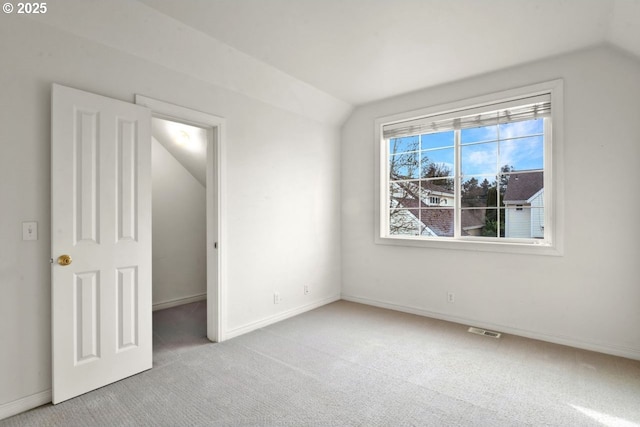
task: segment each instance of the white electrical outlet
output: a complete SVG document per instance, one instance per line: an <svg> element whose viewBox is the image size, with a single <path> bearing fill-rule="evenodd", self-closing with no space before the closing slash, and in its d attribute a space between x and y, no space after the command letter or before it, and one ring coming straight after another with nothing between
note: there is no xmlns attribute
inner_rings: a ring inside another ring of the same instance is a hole
<svg viewBox="0 0 640 427"><path fill-rule="evenodd" d="M278 292L274 292L273 297L273 303L275 304L279 304L281 300L280 294Z"/></svg>
<svg viewBox="0 0 640 427"><path fill-rule="evenodd" d="M447 295L447 302L450 303L454 303L455 301L455 294L452 292L448 292Z"/></svg>
<svg viewBox="0 0 640 427"><path fill-rule="evenodd" d="M304 285L304 293L305 295L309 294L310 291L309 286L310 285Z"/></svg>

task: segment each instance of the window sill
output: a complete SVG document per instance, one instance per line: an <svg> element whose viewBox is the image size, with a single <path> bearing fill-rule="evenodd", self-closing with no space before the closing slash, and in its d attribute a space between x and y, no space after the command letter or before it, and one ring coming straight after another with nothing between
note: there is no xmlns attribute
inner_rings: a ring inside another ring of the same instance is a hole
<svg viewBox="0 0 640 427"><path fill-rule="evenodd" d="M511 242L484 241L447 238L429 239L407 236L399 237L376 237L375 243L385 245L426 248L452 250L462 250L501 253L552 256L563 256L562 251L556 246L547 243L537 242L533 243Z"/></svg>

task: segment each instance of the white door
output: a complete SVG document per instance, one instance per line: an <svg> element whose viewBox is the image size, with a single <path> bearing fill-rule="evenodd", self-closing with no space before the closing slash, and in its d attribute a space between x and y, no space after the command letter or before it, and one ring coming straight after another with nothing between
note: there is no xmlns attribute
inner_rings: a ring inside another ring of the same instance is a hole
<svg viewBox="0 0 640 427"><path fill-rule="evenodd" d="M150 109L58 85L52 85L52 149L51 153L52 215L52 401L57 403L114 382L152 367L151 252L151 162ZM66 266L63 255L68 255L72 261Z"/></svg>

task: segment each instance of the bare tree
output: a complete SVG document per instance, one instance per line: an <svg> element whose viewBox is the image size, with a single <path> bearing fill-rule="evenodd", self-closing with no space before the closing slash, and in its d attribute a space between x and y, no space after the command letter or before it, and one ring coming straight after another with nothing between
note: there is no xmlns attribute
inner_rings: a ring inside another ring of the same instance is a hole
<svg viewBox="0 0 640 427"><path fill-rule="evenodd" d="M425 202L425 198L434 191L449 192L453 193L453 181L450 168L446 164L432 162L420 151L419 138L407 139L395 138L390 141L389 169L390 187L390 230L391 234L419 235L428 232L428 225L421 219L421 212L430 205ZM433 179L442 177L444 179Z"/></svg>

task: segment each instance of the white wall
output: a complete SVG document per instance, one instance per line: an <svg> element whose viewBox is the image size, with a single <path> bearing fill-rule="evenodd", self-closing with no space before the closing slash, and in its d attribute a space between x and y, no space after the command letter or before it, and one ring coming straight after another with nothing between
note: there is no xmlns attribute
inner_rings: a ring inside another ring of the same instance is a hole
<svg viewBox="0 0 640 427"><path fill-rule="evenodd" d="M385 100L357 108L342 129L342 209L343 297L370 303L549 340L640 359L640 294L638 262L640 258L640 199L635 185L640 181L640 84L640 65L637 60L605 47L551 59ZM564 127L564 153L565 251L562 257L524 255L378 245L374 243L374 148L374 122L377 118L558 78L565 80ZM608 194L605 203L590 203L594 194ZM447 291L455 292L455 303L446 303Z"/></svg>
<svg viewBox="0 0 640 427"><path fill-rule="evenodd" d="M152 180L153 184L152 203L152 221L153 305L166 304L201 295L206 293L206 200L205 187L192 175L154 138L152 144Z"/></svg>
<svg viewBox="0 0 640 427"><path fill-rule="evenodd" d="M0 418L46 401L51 384L50 237L50 91L53 82L131 102L138 93L226 118L226 240L225 244L227 281L225 329L237 333L338 297L340 286L340 171L339 128L334 124L324 124L153 63L20 16L1 14L0 19L0 85L2 92L0 103L0 285ZM21 241L21 221L38 220L40 236L38 241ZM256 71L253 78L265 86L270 85L268 78ZM298 103L314 104L315 97L299 94ZM277 289L284 299L280 305L274 305L272 294ZM311 285L311 294L303 295L303 284ZM105 20L101 28L110 27Z"/></svg>

